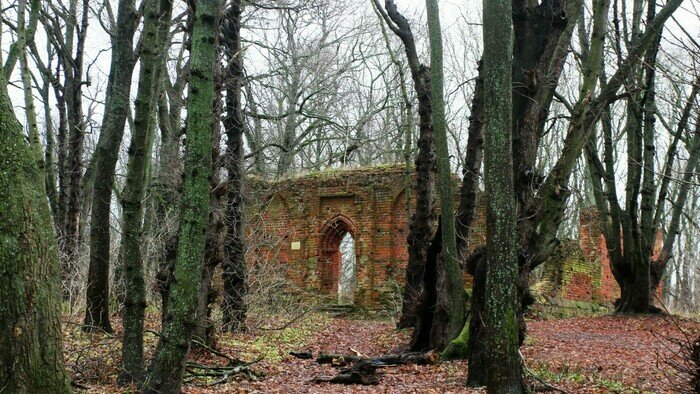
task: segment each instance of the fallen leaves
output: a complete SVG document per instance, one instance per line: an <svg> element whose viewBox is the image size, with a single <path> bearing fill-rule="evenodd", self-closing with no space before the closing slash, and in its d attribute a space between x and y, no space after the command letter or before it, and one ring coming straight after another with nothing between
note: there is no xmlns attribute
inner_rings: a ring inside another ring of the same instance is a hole
<svg viewBox="0 0 700 394"><path fill-rule="evenodd" d="M320 365L313 359L301 360L288 353L294 351L318 353L352 354L373 357L404 351L409 339L408 331L397 331L391 322L330 318L327 314L311 313L283 329L273 331L257 330L244 334L228 334L218 337L217 350L233 359L252 361L262 358L253 368L264 377L249 381L244 374L232 374L215 386L185 385L182 390L187 393L475 393L484 391L466 387L467 361L449 361L434 365L401 365L380 370L381 378L376 386L339 386L326 383L313 384L309 381L317 376L334 376L338 371L331 365ZM682 338L681 328L692 335L700 332L700 324L685 320L678 323L665 316L605 316L528 322L528 338L521 349L528 366L539 378L571 393L671 391L668 376L673 372L667 362L677 350L672 338ZM79 377L89 392L121 392L114 384L118 370L118 360L119 332L115 337L82 334L68 325L64 342L69 358L69 367L86 368L85 364L75 363L75 355L89 353L94 356L102 355L101 373L85 380L86 371L72 370L73 377ZM189 359L191 363L208 366L222 364L223 357L205 351L194 351ZM146 354L150 355L155 338L148 338Z"/></svg>

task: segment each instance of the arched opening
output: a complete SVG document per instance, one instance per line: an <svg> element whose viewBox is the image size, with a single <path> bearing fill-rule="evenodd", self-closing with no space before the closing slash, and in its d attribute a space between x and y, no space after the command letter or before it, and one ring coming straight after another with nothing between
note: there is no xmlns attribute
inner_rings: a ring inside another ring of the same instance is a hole
<svg viewBox="0 0 700 394"><path fill-rule="evenodd" d="M319 251L319 271L322 291L334 297L336 296L339 304L353 304L356 280L356 268L357 254L353 235L354 228L348 219L342 216L338 216L326 224L321 232L321 239Z"/></svg>
<svg viewBox="0 0 700 394"><path fill-rule="evenodd" d="M356 262L355 241L350 232L347 232L341 241L339 249L342 258L338 283L338 304L354 304L354 294L356 282Z"/></svg>

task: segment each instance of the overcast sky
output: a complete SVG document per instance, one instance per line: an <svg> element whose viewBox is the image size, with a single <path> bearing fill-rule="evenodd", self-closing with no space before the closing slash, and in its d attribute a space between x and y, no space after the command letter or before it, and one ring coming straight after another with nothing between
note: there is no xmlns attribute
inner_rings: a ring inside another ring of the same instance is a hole
<svg viewBox="0 0 700 394"><path fill-rule="evenodd" d="M481 44L481 0L440 0L440 5L443 29L446 41L455 36L463 35L466 28L473 35L475 48L480 48ZM95 96L99 101L106 87L107 76L109 71L110 53L110 44L108 35L104 32L98 22L93 18L90 25L89 38L86 44L86 70L93 86L86 90L86 94ZM666 27L665 39L675 43L681 40L689 44L688 35L700 42L700 19L696 16L700 14L700 0L685 0L682 6L675 14L675 20L668 20ZM398 6L410 19L416 32L425 28L424 14L425 2L418 0L395 0ZM15 86L10 88L10 93L14 103L19 111L22 101L22 92L17 88L19 76L16 70L10 79ZM12 38L7 28L4 28L2 48L4 54L9 46L9 42ZM39 49L45 45L45 37L40 24L36 39ZM17 0L0 0L3 9ZM365 0L367 12L371 12L370 0ZM95 120L99 123L101 116L98 107ZM117 0L111 0L115 9ZM425 42L419 42L420 47L424 46ZM679 23L683 26L685 32L679 27ZM660 0L663 5L666 0ZM134 77L134 84L138 83ZM182 1L176 0L176 4ZM586 0L587 5L591 1Z"/></svg>

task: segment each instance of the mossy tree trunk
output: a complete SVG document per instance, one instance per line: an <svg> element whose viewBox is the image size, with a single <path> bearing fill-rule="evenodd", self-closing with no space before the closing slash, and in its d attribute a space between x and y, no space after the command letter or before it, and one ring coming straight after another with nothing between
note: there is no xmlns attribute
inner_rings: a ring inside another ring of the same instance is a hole
<svg viewBox="0 0 700 394"><path fill-rule="evenodd" d="M483 316L486 342L487 388L488 393L521 393L523 389L519 353L518 303L517 296L518 267L515 204L512 170L512 53L513 46L511 0L483 0L484 16L483 32L484 42L483 66L484 70L484 178L486 201L486 260L484 310Z"/></svg>
<svg viewBox="0 0 700 394"><path fill-rule="evenodd" d="M109 282L111 231L110 225L112 192L115 170L130 104L131 83L136 57L132 47L138 19L134 0L119 0L116 24L114 33L112 57L106 95L105 112L99 139L96 147L92 206L90 228L90 258L87 282L84 329L88 331L101 330L108 332L112 331L109 319Z"/></svg>
<svg viewBox="0 0 700 394"><path fill-rule="evenodd" d="M518 278L518 323L521 342L525 335L524 312L533 301L528 290L529 273L536 265L529 266L533 259L528 253L539 244L536 236L537 224L537 193L542 177L537 170L537 154L549 108L565 62L576 20L567 15L578 15L582 0L572 0L564 2L531 2L517 0L512 3L511 15L514 35L513 49L512 86L514 92L512 99L512 131L513 147L512 173L516 200L517 230L517 241L519 248L518 260L520 267ZM482 386L487 384L488 369L485 357L487 353L484 322L485 317L486 287L486 248L478 248L465 258L468 271L474 275L469 338L469 368L468 385ZM476 185L471 178L465 176L462 183L462 206L468 207L472 204L470 194L475 192ZM470 128L479 126L480 118L470 119ZM477 105L478 97L474 97L473 106ZM484 48L485 53L492 48ZM481 93L477 88L475 95Z"/></svg>
<svg viewBox="0 0 700 394"><path fill-rule="evenodd" d="M28 27L25 18L27 0L20 0L17 5L18 7L17 40L14 44L19 50L18 56L20 65L22 87L24 92L24 100L27 126L30 144L35 156L36 162L41 173L45 178L45 168L46 168L38 126L32 86L32 77L28 62L27 53L27 40L33 39L34 31L36 28L36 20L41 10L39 0L31 0L29 22ZM46 185L44 185L44 192L46 192Z"/></svg>
<svg viewBox="0 0 700 394"><path fill-rule="evenodd" d="M440 287L441 298L447 301L446 319L435 319L433 329L445 333L441 337L442 346L459 335L466 320L466 299L458 256L454 215L454 182L450 164L445 116L442 37L437 0L426 0L427 15L429 32L431 60L430 77L430 85L432 109L432 121L435 138L435 154L437 163L438 187L442 220L441 219L442 242L440 274L444 279L444 285ZM445 328L438 328L442 324Z"/></svg>
<svg viewBox="0 0 700 394"><path fill-rule="evenodd" d="M191 72L187 109L188 116L186 133L187 141L178 248L174 274L174 281L171 287L165 324L147 377L145 391L149 393L175 393L180 391L185 363L196 321L197 300L203 269L206 226L209 212L212 141L214 122L212 115L215 92L213 76L217 57L216 45L218 18L222 5L220 0L197 0L196 5L190 62Z"/></svg>
<svg viewBox="0 0 700 394"><path fill-rule="evenodd" d="M0 71L0 155L0 246L0 297L3 301L0 311L0 386L7 393L69 393L70 389L64 367L61 342L59 268L56 240L52 228L52 218L44 188L44 180L31 149L28 145L22 127L15 116L7 91L7 81L4 71Z"/></svg>
<svg viewBox="0 0 700 394"><path fill-rule="evenodd" d="M221 53L219 48L214 75L215 85L215 94L214 107L212 116L217 120L214 126L212 137L212 166L210 184L211 191L210 196L210 202L209 217L206 230L204 265L198 298L197 321L195 330L193 334L193 346L204 344L208 346L214 346L215 342L214 333L214 323L211 318L211 305L217 296L216 291L212 286L216 267L223 265L224 261L226 231L225 226L223 201L226 194L226 182L222 181L220 173L223 167L221 151L221 122L223 109L222 98L224 79L221 64ZM223 22L220 27L222 29L226 26Z"/></svg>
<svg viewBox="0 0 700 394"><path fill-rule="evenodd" d="M243 139L244 127L241 97L243 81L243 55L241 45L241 14L243 10L242 0L233 0L227 12L228 22L224 31L225 58L229 60L226 75L226 98L224 126L227 137L227 159L228 185L226 223L227 227L226 250L226 258L223 265L222 276L224 288L224 321L223 326L225 330L234 332L243 330L247 310L245 301L247 268L245 260L244 213L244 157Z"/></svg>
<svg viewBox="0 0 700 394"><path fill-rule="evenodd" d="M162 72L164 65L163 57L167 50L172 10L172 0L147 0L143 32L143 43L137 95L135 105L134 127L130 143L125 186L122 196L123 216L123 229L121 249L124 272L125 291L123 321L124 335L122 350L122 366L118 382L123 385L142 382L144 374L143 347L143 336L144 314L146 304L145 283L141 251L143 219L143 202L146 189L147 175L155 134L155 113Z"/></svg>

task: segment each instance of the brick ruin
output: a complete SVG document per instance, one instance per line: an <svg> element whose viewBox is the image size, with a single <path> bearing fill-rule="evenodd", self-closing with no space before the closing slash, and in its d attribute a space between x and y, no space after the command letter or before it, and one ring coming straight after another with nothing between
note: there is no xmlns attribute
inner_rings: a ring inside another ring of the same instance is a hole
<svg viewBox="0 0 700 394"><path fill-rule="evenodd" d="M251 268L261 260L274 260L284 267L285 276L297 289L328 296L329 300L337 299L340 273L343 263L339 246L348 232L354 240L355 267L354 276L354 304L374 308L396 301L397 291L403 283L407 256L407 226L406 175L404 166L379 166L365 168L326 171L274 182L268 182L252 179L248 182L248 214L247 231L249 242L248 261ZM540 275L547 295L573 300L609 302L618 297L620 291L610 271L605 245L594 212L584 212L580 217L580 240L563 242L560 252L546 264ZM480 205L471 234L473 245L484 241L484 207Z"/></svg>

